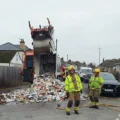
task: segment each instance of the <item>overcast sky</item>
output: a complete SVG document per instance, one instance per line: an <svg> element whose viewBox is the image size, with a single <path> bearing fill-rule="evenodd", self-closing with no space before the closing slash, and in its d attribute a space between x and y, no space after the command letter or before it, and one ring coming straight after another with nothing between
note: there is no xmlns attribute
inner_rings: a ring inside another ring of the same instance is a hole
<svg viewBox="0 0 120 120"><path fill-rule="evenodd" d="M55 28L55 36L58 40L58 54L66 60L67 58L67 54L69 55L69 59L81 61L86 61L87 63L92 62L98 64L99 60L99 52L98 48L101 47L101 62L103 57L106 59L120 58L120 0L0 0L0 44L7 43L5 42L10 42L14 44L19 44L19 38L24 38L27 46L32 48L32 41L28 25L28 21L31 21L32 26L37 27L40 25L38 24L44 25L48 24L46 19L48 16L52 24Z"/></svg>

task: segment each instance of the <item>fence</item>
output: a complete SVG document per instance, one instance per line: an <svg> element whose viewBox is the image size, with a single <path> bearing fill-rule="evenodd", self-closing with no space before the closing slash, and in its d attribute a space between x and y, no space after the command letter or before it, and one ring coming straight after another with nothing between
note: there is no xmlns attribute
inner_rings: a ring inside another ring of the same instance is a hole
<svg viewBox="0 0 120 120"><path fill-rule="evenodd" d="M22 80L20 74L19 76L19 72L21 68L12 67L6 66L0 66L0 87L11 87L18 86L22 84Z"/></svg>

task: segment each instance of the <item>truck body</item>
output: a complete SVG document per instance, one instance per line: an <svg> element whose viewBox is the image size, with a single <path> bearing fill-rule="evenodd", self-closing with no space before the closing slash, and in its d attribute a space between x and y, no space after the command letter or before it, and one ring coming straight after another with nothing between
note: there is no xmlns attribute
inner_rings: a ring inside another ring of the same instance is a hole
<svg viewBox="0 0 120 120"><path fill-rule="evenodd" d="M33 40L32 44L33 46L33 50L26 51L25 54L23 69L23 73L24 81L28 82L32 82L34 74L40 75L48 73L52 75L54 74L55 76L56 66L57 63L57 71L61 70L60 69L61 61L60 62L59 58L56 53L56 50L53 38L52 35L53 37L54 30L53 26L50 25L50 22L47 18L49 25L44 27L39 26L39 28L35 28L31 27L30 21L29 24L30 29L31 33L31 36Z"/></svg>
<svg viewBox="0 0 120 120"><path fill-rule="evenodd" d="M27 82L31 82L32 84L34 74L35 74L36 61L36 57L34 53L34 50L28 50L30 51L26 51L25 54L23 67L24 69L23 68L24 77L24 81ZM40 62L39 66L36 67L39 68L40 68L39 75L45 74L47 73L51 74L55 74L56 66L56 54L42 54L40 56L39 54L38 60L40 61L39 64ZM57 61L58 64L57 71L61 70L59 69L60 61Z"/></svg>
<svg viewBox="0 0 120 120"><path fill-rule="evenodd" d="M39 27L40 28L33 28L30 23L30 20L29 22L29 26L31 33L31 37L33 40L33 47L35 54L47 54L56 52L56 50L53 37L54 33L54 28L50 23L49 19L47 17L48 22L48 26L43 26L42 28L40 24Z"/></svg>

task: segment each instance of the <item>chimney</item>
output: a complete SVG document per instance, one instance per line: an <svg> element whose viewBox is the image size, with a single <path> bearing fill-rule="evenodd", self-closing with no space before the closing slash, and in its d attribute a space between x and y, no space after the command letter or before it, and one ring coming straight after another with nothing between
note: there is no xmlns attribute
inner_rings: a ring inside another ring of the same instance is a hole
<svg viewBox="0 0 120 120"><path fill-rule="evenodd" d="M21 39L20 44L20 48L25 51L25 44L24 39Z"/></svg>

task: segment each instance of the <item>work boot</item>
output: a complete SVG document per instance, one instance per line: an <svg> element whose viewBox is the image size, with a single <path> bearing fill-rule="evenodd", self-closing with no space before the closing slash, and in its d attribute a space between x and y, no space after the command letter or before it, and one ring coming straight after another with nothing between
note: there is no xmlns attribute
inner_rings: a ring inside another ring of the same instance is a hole
<svg viewBox="0 0 120 120"><path fill-rule="evenodd" d="M66 115L70 115L70 112L66 112Z"/></svg>
<svg viewBox="0 0 120 120"><path fill-rule="evenodd" d="M67 107L66 110L66 115L70 115L70 108Z"/></svg>
<svg viewBox="0 0 120 120"><path fill-rule="evenodd" d="M78 110L75 110L75 114L79 114Z"/></svg>
<svg viewBox="0 0 120 120"><path fill-rule="evenodd" d="M99 106L95 106L96 109L99 109Z"/></svg>
<svg viewBox="0 0 120 120"><path fill-rule="evenodd" d="M96 106L89 106L89 108L96 108Z"/></svg>

